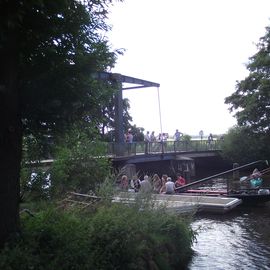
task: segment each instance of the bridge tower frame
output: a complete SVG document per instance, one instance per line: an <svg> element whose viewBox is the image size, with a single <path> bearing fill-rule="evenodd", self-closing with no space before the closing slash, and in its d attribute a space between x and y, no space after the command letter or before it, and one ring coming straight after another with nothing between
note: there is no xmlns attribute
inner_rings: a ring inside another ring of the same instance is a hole
<svg viewBox="0 0 270 270"><path fill-rule="evenodd" d="M115 83L120 86L119 87L115 97L115 138L117 143L121 143L125 142L124 136L123 117L123 90L128 90L142 88L153 87L157 87L158 91L159 109L160 122L161 132L162 132L161 112L160 105L159 90L160 84L158 83L153 82L128 76L120 74L120 73L98 72L100 73L95 74L95 78L103 80L108 80L115 81ZM131 84L136 85L134 86L123 87L124 83Z"/></svg>

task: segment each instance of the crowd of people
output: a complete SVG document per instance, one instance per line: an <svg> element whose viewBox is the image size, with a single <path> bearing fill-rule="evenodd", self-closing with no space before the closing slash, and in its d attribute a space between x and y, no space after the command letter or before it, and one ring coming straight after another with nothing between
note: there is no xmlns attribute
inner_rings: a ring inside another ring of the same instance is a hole
<svg viewBox="0 0 270 270"><path fill-rule="evenodd" d="M167 133L159 133L157 136L153 130L151 133L149 131L145 131L147 132L144 135L144 141L148 143L155 142L164 142L168 140L169 136L169 134ZM125 142L130 143L132 143L134 139L134 137L131 131L131 129L129 129L125 135L124 133L125 141ZM173 137L175 141L179 141L183 135L184 134L176 129L175 133L173 136Z"/></svg>
<svg viewBox="0 0 270 270"><path fill-rule="evenodd" d="M157 136L155 135L155 131L153 131L152 130L151 135L149 131L147 131L144 136L144 140L146 143L161 142L166 142L169 137L168 133L159 133L159 135Z"/></svg>
<svg viewBox="0 0 270 270"><path fill-rule="evenodd" d="M149 131L147 131L144 136L144 141L149 143L154 142L166 142L168 140L169 136L169 134L167 133L159 133L159 135L157 136L155 135L155 131L153 131L152 130L151 135ZM176 129L175 133L173 137L175 141L180 141L180 140L183 135L184 134L177 129Z"/></svg>
<svg viewBox="0 0 270 270"><path fill-rule="evenodd" d="M174 136L169 136L169 134L164 132L160 133L156 136L155 131L149 132L151 131L147 131L139 136L138 135L133 135L131 129L130 129L124 134L125 140L125 141L128 145L128 150L131 151L131 146L134 141L140 141L140 142L144 141L145 149L145 154L147 154L152 151L158 149L162 146L162 149L166 149L167 145L167 141L171 141L173 140L176 146L179 147L183 144L180 143L185 141L185 137L183 133L176 129L174 134L172 135ZM207 138L207 144L209 148L210 149L211 149L215 146L215 141L214 137L212 133L211 132ZM203 137L202 132L203 131L200 131L201 141ZM223 140L223 135L219 138Z"/></svg>
<svg viewBox="0 0 270 270"><path fill-rule="evenodd" d="M122 175L120 185L120 189L124 191L128 191L130 190L136 192L148 193L163 194L173 194L176 192L177 188L185 185L186 183L186 179L180 174L178 174L176 179L175 181L170 177L166 174L162 174L161 179L158 174L155 174L151 177L147 176L149 175L144 175L143 180L140 180L138 176L134 175L130 181L127 176L128 175Z"/></svg>
<svg viewBox="0 0 270 270"><path fill-rule="evenodd" d="M153 130L150 134L150 131L145 131L147 132L143 135L144 137L144 141L148 143L159 142L166 142L169 138L169 134L167 133L159 133L157 136ZM132 133L130 128L124 136L125 138L125 142L130 143L132 143L134 138L133 134ZM180 141L184 135L184 134L177 129L176 130L173 136L171 137L175 140L173 141ZM210 144L214 141L214 137L212 133L211 132L207 138L208 143ZM203 136L203 135L200 135L202 140ZM223 139L223 136L221 136L221 139Z"/></svg>

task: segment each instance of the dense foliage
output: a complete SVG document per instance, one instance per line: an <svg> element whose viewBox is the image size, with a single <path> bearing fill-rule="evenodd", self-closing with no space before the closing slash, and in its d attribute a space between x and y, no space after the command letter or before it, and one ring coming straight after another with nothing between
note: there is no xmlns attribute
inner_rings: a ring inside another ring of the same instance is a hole
<svg viewBox="0 0 270 270"><path fill-rule="evenodd" d="M28 168L24 168L22 185L35 200L52 198L54 194L71 190L88 191L104 180L108 173L109 166L103 156L103 146L99 144L94 131L87 134L87 128L99 129L109 122L113 105L113 96L118 86L114 81L98 82L94 76L96 72L109 70L114 65L119 52L112 51L104 34L108 29L105 19L111 0L87 0L83 1L71 0L23 0L19 1L0 0L0 87L0 120L1 124L0 151L1 180L0 185L0 269L141 269L157 267L161 269L175 269L190 256L193 233L185 221L161 211L157 212L134 207L128 208L123 205L100 207L82 215L77 212L65 212L57 207L44 211L35 212L34 217L26 215L21 220L21 227L19 217L21 156L24 137L26 144L27 159L39 159L48 151L39 147L42 143L46 148L46 140L53 137L55 145L60 146L55 156L57 160L48 174L40 171L30 177ZM77 127L71 132L75 122ZM130 120L127 114L125 119ZM112 106L105 110L106 106Z"/></svg>
<svg viewBox="0 0 270 270"><path fill-rule="evenodd" d="M116 127L115 122L115 103L113 99L103 108L103 117L101 117L102 121L103 121L100 125L100 129L103 141L107 141L110 142L115 141L116 137L115 131ZM143 141L144 137L143 133L144 129L131 124L132 120L132 118L130 114L129 115L130 104L128 99L124 97L123 102L123 128L126 133L129 129L130 130L134 137L134 141Z"/></svg>
<svg viewBox="0 0 270 270"><path fill-rule="evenodd" d="M249 74L245 79L237 83L235 92L230 96L225 99L225 103L230 104L230 111L236 111L235 115L239 125L242 126L249 127L253 132L270 134L270 27L267 27L265 36L261 38L258 44L258 51L255 55L251 57L247 67Z"/></svg>
<svg viewBox="0 0 270 270"><path fill-rule="evenodd" d="M225 135L221 145L222 151L222 155L225 159L242 164L243 164L263 159L267 160L269 159L270 147L269 142L266 136L260 136L251 132L249 128L236 126L229 130L227 134Z"/></svg>
<svg viewBox="0 0 270 270"><path fill-rule="evenodd" d="M0 105L0 121L1 125L0 144L0 164L1 178L0 193L6 196L0 196L0 246L12 232L16 232L19 227L19 185L22 145L23 136L32 135L35 140L43 142L45 137L58 135L69 128L74 122L98 127L101 122L102 109L112 97L116 88L115 82L109 81L104 82L98 81L93 76L96 72L109 70L115 63L118 52L112 51L105 34L109 28L106 22L106 17L111 0L87 0L83 1L71 0L37 0L0 0Z"/></svg>
<svg viewBox="0 0 270 270"><path fill-rule="evenodd" d="M56 159L49 171L51 178L51 188L54 194L62 194L68 191L75 191L83 193L86 193L90 191L94 191L105 179L110 173L110 163L106 155L107 151L106 144L100 142L99 137L97 132L89 131L92 136L87 135L87 129L83 132L75 129L75 131L70 131L61 141L55 154Z"/></svg>
<svg viewBox="0 0 270 270"><path fill-rule="evenodd" d="M270 158L270 149L269 145L270 137L270 27L266 27L266 34L262 37L257 45L258 49L258 52L250 58L247 67L249 74L244 80L237 82L236 91L230 96L225 99L225 103L230 105L230 111L235 113L238 125L230 130L226 136L223 146L223 152L226 157L236 162L244 162Z"/></svg>
<svg viewBox="0 0 270 270"><path fill-rule="evenodd" d="M1 26L1 42L5 45L7 30L13 30L16 37L18 58L18 85L20 96L21 116L23 120L24 129L30 133L49 132L61 129L67 124L79 119L87 121L100 121L101 109L112 96L112 88L107 87L111 84L103 84L92 79L91 74L111 68L115 62L117 53L110 51L109 44L103 33L108 30L108 26L105 22L109 0L97 1L70 1L59 0L55 1L19 1L11 7L12 15L8 12L5 16L9 15ZM1 1L1 10L10 7L7 1ZM4 54L6 48L0 51ZM0 75L4 76L5 72Z"/></svg>
<svg viewBox="0 0 270 270"><path fill-rule="evenodd" d="M80 215L54 208L36 213L34 217L25 214L22 220L22 235L15 242L6 245L0 254L0 268L8 270L40 269L44 270L59 269L65 270L76 269L164 269L182 269L192 254L191 245L194 239L194 235L188 222L181 217L169 214L162 210L152 211L148 208L143 211L136 207L128 207L121 204L108 207L99 207L96 212L89 213L85 212Z"/></svg>
<svg viewBox="0 0 270 270"><path fill-rule="evenodd" d="M62 138L57 141L57 145L53 154L55 161L46 168L37 159L30 159L38 155L39 151L31 148L25 151L27 162L23 164L21 175L21 191L24 201L46 199L51 199L60 196L65 195L67 191L74 191L83 193L94 192L104 180L110 175L111 165L106 155L107 151L106 145L99 140L99 134L97 130L90 127L81 131L75 124L70 131L64 134ZM34 165L28 160L37 160Z"/></svg>

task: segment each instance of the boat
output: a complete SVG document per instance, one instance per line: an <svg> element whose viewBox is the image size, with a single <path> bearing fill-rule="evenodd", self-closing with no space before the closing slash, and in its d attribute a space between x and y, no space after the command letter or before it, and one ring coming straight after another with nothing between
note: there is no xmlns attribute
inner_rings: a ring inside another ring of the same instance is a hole
<svg viewBox="0 0 270 270"><path fill-rule="evenodd" d="M269 188L257 189L245 189L234 191L227 192L226 190L214 190L216 191L205 189L189 189L184 192L178 193L176 194L181 195L193 195L197 196L202 195L200 196L217 197L227 197L241 199L243 204L262 204L267 202L270 201L270 186Z"/></svg>
<svg viewBox="0 0 270 270"><path fill-rule="evenodd" d="M256 189L258 190L250 189L245 189L237 191L232 191L225 195L228 197L232 197L237 198L242 200L244 204L263 204L269 201L270 201L270 188L265 188L261 189Z"/></svg>
<svg viewBox="0 0 270 270"><path fill-rule="evenodd" d="M227 183L227 189L213 189L200 187L196 188L189 188L193 186L197 186L200 184L223 175L233 172L238 171L243 168L262 162L265 162L268 166L268 161L263 160L259 160L239 167L204 178L185 185L180 187L176 188L177 195L187 195L187 194L195 196L202 195L200 196L219 197L225 197L236 198L241 200L243 204L252 204L254 205L259 204L263 204L270 201L270 187L245 188L241 187L239 180L239 187L231 189L229 184ZM267 169L261 170L262 174L270 173L270 167L265 168ZM249 177L246 177L247 182L249 179Z"/></svg>

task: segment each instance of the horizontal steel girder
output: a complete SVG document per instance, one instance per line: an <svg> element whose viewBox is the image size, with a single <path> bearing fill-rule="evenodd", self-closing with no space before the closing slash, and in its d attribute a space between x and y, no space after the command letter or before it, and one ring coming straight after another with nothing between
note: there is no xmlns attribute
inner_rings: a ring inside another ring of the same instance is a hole
<svg viewBox="0 0 270 270"><path fill-rule="evenodd" d="M151 87L160 87L160 84L158 83L148 81L132 77L124 75L117 73L99 72L97 73L95 73L93 77L98 79L107 80L114 80L118 82L125 83L134 84L138 85L138 86L122 88L122 90L134 89L138 88Z"/></svg>

